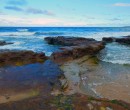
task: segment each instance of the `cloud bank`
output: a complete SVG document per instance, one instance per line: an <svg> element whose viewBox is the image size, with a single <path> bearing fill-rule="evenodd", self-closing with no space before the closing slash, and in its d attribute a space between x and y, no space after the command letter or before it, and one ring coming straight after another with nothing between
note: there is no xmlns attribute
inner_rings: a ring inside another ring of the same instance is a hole
<svg viewBox="0 0 130 110"><path fill-rule="evenodd" d="M130 3L117 3L113 4L113 6L122 7L130 7Z"/></svg>
<svg viewBox="0 0 130 110"><path fill-rule="evenodd" d="M35 8L23 8L16 6L5 6L4 8L8 10L15 11L19 12L17 11L30 14L38 14L51 16L55 15L55 14L48 10L43 10Z"/></svg>

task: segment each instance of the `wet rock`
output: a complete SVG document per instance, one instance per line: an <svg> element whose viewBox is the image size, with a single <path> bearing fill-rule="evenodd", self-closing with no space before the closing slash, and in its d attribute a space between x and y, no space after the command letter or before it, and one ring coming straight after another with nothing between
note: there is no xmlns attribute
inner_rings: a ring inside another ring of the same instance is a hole
<svg viewBox="0 0 130 110"><path fill-rule="evenodd" d="M121 43L126 44L130 44L130 38L118 38L114 41L119 43L123 44Z"/></svg>
<svg viewBox="0 0 130 110"><path fill-rule="evenodd" d="M130 109L125 107L129 107L130 104L126 104L126 106L123 106L123 104L119 105L120 104L113 104L109 102L109 100L94 99L92 100L97 100L103 104L100 106L95 105L97 104L91 104L89 98L88 100L88 96L79 94L67 95L65 95L61 94L57 96L54 96L50 95L52 96L42 95L43 96L28 99L15 102L11 102L4 104L0 104L0 110L128 110Z"/></svg>
<svg viewBox="0 0 130 110"><path fill-rule="evenodd" d="M51 55L51 59L54 61L59 62L57 63L62 62L64 62L70 60L71 60L82 57L86 55L94 55L96 54L105 47L104 43L102 42L95 41L94 39L80 38L75 38L77 37L72 38L58 37L54 38L56 37L48 37L44 39L50 44L57 45L61 45L65 47L60 48L60 51L56 52L55 52Z"/></svg>
<svg viewBox="0 0 130 110"><path fill-rule="evenodd" d="M63 91L64 91L68 88L69 84L67 80L68 79L62 79L61 82L61 86L62 84L61 89Z"/></svg>
<svg viewBox="0 0 130 110"><path fill-rule="evenodd" d="M120 38L109 37L107 38L103 38L102 41L106 43L110 43L115 42L122 44L130 44L130 37Z"/></svg>
<svg viewBox="0 0 130 110"><path fill-rule="evenodd" d="M115 38L111 37L105 38L105 36L102 40L103 42L108 43L114 42Z"/></svg>
<svg viewBox="0 0 130 110"><path fill-rule="evenodd" d="M0 64L1 66L10 65L15 65L20 66L26 64L38 62L42 62L47 59L47 58L44 53L36 53L32 51L4 51L6 52L1 52L0 55Z"/></svg>
<svg viewBox="0 0 130 110"><path fill-rule="evenodd" d="M54 52L51 56L51 59L57 62L67 61L82 57L86 55L94 55L100 51L100 50L104 48L104 45L103 45L99 43L100 44L96 44L89 46L75 46L68 48L65 47L63 51L58 52Z"/></svg>
<svg viewBox="0 0 130 110"><path fill-rule="evenodd" d="M5 41L0 41L0 46L11 44L14 44L12 43L8 43Z"/></svg>
<svg viewBox="0 0 130 110"><path fill-rule="evenodd" d="M128 37L126 38L130 37L130 35L126 36L122 36L124 37Z"/></svg>
<svg viewBox="0 0 130 110"><path fill-rule="evenodd" d="M67 38L60 36L58 37L46 37L45 40L46 42L47 40L48 44L56 45L69 46L73 46L82 45L88 43L90 42L88 41L95 41L95 40L90 38L86 39L88 38L83 38L73 37Z"/></svg>

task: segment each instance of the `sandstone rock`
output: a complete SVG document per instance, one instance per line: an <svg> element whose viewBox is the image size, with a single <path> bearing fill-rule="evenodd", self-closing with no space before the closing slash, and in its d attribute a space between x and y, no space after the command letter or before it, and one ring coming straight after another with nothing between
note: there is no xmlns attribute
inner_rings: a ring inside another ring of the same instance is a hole
<svg viewBox="0 0 130 110"><path fill-rule="evenodd" d="M72 38L58 37L48 37L44 39L50 44L57 45L61 45L65 47L60 48L60 51L55 52L51 55L51 59L54 61L58 62L59 63L65 62L69 60L71 60L82 57L86 55L94 55L96 54L105 47L104 43L103 42L99 42L93 39L85 38L80 38L76 37Z"/></svg>
<svg viewBox="0 0 130 110"><path fill-rule="evenodd" d="M4 51L6 52L1 52L0 55L0 63L1 61L0 66L11 65L15 65L20 66L26 64L38 62L42 62L47 59L47 58L44 53L36 53L32 51Z"/></svg>
<svg viewBox="0 0 130 110"><path fill-rule="evenodd" d="M82 45L88 43L90 42L88 41L96 41L94 39L88 38L83 38L73 37L67 38L60 36L58 37L46 37L45 40L46 42L47 40L48 44L56 45L69 46L73 46Z"/></svg>
<svg viewBox="0 0 130 110"><path fill-rule="evenodd" d="M51 59L52 59L59 62L60 61L66 61L71 60L82 57L86 55L93 55L97 53L102 49L104 48L104 45L103 45L99 43L100 44L96 44L89 46L91 45L87 46L73 46L69 48L69 49L65 47L63 51L55 52L51 55Z"/></svg>

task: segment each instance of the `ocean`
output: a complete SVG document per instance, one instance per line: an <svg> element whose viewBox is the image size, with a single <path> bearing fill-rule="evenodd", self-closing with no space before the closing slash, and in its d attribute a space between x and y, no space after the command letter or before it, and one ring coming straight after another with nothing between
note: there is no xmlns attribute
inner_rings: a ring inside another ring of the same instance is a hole
<svg viewBox="0 0 130 110"><path fill-rule="evenodd" d="M0 27L0 40L3 40L7 42L11 42L15 43L11 45L0 46L0 50L6 50L4 49L15 50L31 50L35 52L45 52L45 54L49 56L53 52L57 50L58 50L59 46L48 45L44 40L45 37L65 36L68 37L78 37L93 38L99 41L101 41L103 37L121 37L125 36L130 35L130 27ZM106 45L106 47L98 56L100 60L107 62L122 64L130 64L130 46L126 45L121 45L117 43L114 43Z"/></svg>

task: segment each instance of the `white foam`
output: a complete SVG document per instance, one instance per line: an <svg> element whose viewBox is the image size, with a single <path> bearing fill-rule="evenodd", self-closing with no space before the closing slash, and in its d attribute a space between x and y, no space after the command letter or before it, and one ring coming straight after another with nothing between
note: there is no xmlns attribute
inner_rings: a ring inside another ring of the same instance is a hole
<svg viewBox="0 0 130 110"><path fill-rule="evenodd" d="M94 33L90 33L87 35L83 37L88 38L94 38L96 40L101 41L103 37L116 37L120 38L118 37L126 36L130 35L130 32L96 32Z"/></svg>
<svg viewBox="0 0 130 110"><path fill-rule="evenodd" d="M124 60L108 60L104 59L103 61L108 62L115 64L119 64L123 65L126 64L130 64L130 61Z"/></svg>
<svg viewBox="0 0 130 110"><path fill-rule="evenodd" d="M0 36L30 36L35 34L35 32L0 32Z"/></svg>
<svg viewBox="0 0 130 110"><path fill-rule="evenodd" d="M15 43L11 45L20 45L26 43L24 42L20 42L22 41L18 42L13 42Z"/></svg>
<svg viewBox="0 0 130 110"><path fill-rule="evenodd" d="M117 43L113 43L111 44L107 44L105 49L101 51L100 56L99 54L99 59L103 61L112 63L117 64L130 64L130 47L125 45L121 45Z"/></svg>

